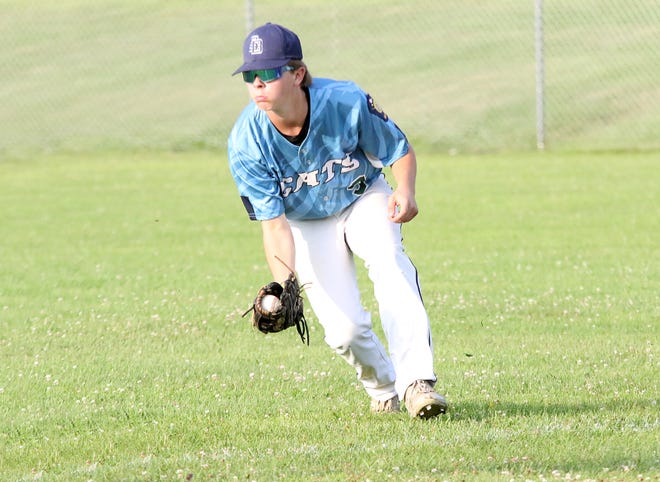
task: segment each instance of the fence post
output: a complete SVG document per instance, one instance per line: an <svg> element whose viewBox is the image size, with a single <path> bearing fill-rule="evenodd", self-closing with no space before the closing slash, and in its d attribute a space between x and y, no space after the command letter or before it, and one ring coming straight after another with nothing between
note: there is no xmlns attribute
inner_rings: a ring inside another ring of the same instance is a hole
<svg viewBox="0 0 660 482"><path fill-rule="evenodd" d="M252 31L254 27L254 4L253 0L246 0L245 4L246 26L246 32L248 33Z"/></svg>
<svg viewBox="0 0 660 482"><path fill-rule="evenodd" d="M544 86L545 82L544 63L544 34L543 29L544 25L543 12L543 0L535 0L535 48L536 80L536 137L537 149L542 150L545 148L545 95Z"/></svg>

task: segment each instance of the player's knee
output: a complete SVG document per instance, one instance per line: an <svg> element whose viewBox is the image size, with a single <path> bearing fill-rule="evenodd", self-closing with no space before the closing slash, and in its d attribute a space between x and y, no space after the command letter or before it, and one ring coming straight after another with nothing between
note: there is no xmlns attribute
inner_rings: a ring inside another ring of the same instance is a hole
<svg viewBox="0 0 660 482"><path fill-rule="evenodd" d="M331 348L338 352L343 350L347 350L352 346L361 344L364 338L371 336L372 328L370 316L366 313L359 317L359 322L346 321L342 323L335 323L330 325L326 325L325 341Z"/></svg>

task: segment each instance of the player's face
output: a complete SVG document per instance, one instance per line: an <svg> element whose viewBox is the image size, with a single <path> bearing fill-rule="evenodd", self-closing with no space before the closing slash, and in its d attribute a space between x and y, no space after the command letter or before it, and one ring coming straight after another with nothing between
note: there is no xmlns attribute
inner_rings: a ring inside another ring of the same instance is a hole
<svg viewBox="0 0 660 482"><path fill-rule="evenodd" d="M253 82L246 82L247 88L252 99L257 105L261 109L265 111L277 111L286 106L291 94L299 89L299 85L302 78L297 71L284 71L279 78L266 82L262 81L259 76L255 76Z"/></svg>

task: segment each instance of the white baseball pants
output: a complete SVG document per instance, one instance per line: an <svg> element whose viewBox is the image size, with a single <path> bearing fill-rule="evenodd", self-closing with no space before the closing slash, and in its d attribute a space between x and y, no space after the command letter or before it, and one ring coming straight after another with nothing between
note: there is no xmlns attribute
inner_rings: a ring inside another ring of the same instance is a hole
<svg viewBox="0 0 660 482"><path fill-rule="evenodd" d="M305 292L314 312L324 329L326 343L356 369L358 379L372 398L386 401L397 393L402 400L407 386L417 379L436 381L433 365L433 351L428 317L421 298L416 269L404 251L401 235L401 225L391 222L387 210L387 200L392 191L385 179L381 176L358 201L337 215L318 220L290 221L296 246L296 270L301 283L306 285ZM362 307L354 262L354 254L363 260L373 285L381 321L389 349L389 355L372 329L371 315Z"/></svg>

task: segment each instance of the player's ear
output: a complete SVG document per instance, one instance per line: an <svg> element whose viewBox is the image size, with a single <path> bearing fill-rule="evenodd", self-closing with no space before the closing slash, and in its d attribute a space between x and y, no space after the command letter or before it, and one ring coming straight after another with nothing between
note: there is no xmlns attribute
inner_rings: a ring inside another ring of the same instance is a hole
<svg viewBox="0 0 660 482"><path fill-rule="evenodd" d="M303 66L299 66L293 73L295 77L295 79L296 85L300 86L303 82L305 78L306 72L307 72L305 67Z"/></svg>

